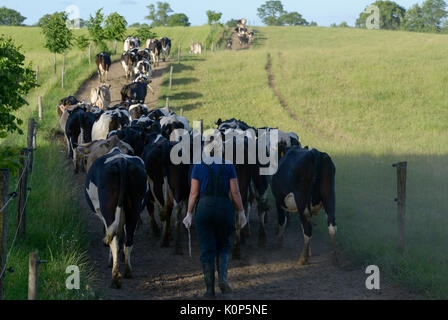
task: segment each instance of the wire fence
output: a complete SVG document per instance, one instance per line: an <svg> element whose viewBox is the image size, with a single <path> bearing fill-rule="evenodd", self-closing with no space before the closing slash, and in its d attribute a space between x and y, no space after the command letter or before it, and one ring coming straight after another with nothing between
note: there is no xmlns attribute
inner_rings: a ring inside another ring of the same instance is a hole
<svg viewBox="0 0 448 320"><path fill-rule="evenodd" d="M21 183L24 178L26 178L25 174L30 173L30 178L25 187L25 190L31 191L33 173L32 169L34 165L34 157L32 157L32 149L27 149L27 155L22 172L18 179L16 184L15 191L11 193L8 199L3 207L1 208L0 213L2 213L13 199L16 198L19 193L19 188ZM29 198L30 192L27 192L25 200L18 219L17 227L15 231L13 239L5 259L4 260L4 265L0 273L0 279L3 279L7 268L7 264L11 253L16 243L17 237L21 228L24 215L27 204Z"/></svg>

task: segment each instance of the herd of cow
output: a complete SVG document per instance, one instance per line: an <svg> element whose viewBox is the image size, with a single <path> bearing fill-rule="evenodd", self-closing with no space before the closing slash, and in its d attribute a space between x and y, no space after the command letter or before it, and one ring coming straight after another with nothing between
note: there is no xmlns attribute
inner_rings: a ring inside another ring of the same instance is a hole
<svg viewBox="0 0 448 320"><path fill-rule="evenodd" d="M165 109L151 109L143 104L145 99L132 88L122 89L122 102L112 107L103 89L93 90L90 104L71 96L60 100L58 107L61 128L65 134L68 158L72 159L75 172L83 171L87 173L85 185L85 197L90 208L104 223L104 244L110 247L109 264L112 268L112 287L121 288L121 276L118 263L119 257L125 261L124 278L132 277L130 257L134 241L134 233L140 220L140 214L146 208L150 218L151 229L156 236L160 236L160 228L154 216L157 206L162 229L161 247L168 247L173 234L176 254L182 254L182 222L188 202L193 155L189 155L190 163L173 164L170 154L179 142L178 129L182 129L192 137L199 133L192 129L187 119ZM305 243L299 262L305 265L310 254L310 241L312 233L312 215L317 214L322 207L326 210L329 231L334 244L334 254L337 254L335 238L336 229L335 214L335 167L328 154L302 147L297 134L278 131L279 142L276 149L280 158L277 172L271 176L260 175L259 169L265 165L257 158L254 164L240 164L234 161L245 212L249 216L251 205L257 204L260 227L260 244L264 245L266 240L265 217L269 210L268 191L270 186L275 199L279 225L278 239L282 239L287 220L287 211L300 214ZM244 146L257 139L259 130L239 120L233 119L222 122L220 118L216 123L218 132L225 137L231 130L238 133L252 131L255 135L244 135ZM138 39L127 38L124 56L133 56L134 77L148 76L138 66L140 56L145 56L138 47ZM251 233L249 224L241 231L236 218L236 229L233 248L233 258L240 258L240 243ZM149 42L150 62L158 61L152 56L155 41ZM170 232L172 217L174 221L174 232ZM99 67L100 77L103 69L107 73L107 68ZM266 145L266 152L273 150L270 145ZM169 50L164 52L162 40L162 52L169 55ZM238 152L232 152L235 161ZM205 140L201 134L202 148ZM100 64L107 59L99 58ZM263 128L267 132L275 129ZM245 153L250 148L243 148Z"/></svg>

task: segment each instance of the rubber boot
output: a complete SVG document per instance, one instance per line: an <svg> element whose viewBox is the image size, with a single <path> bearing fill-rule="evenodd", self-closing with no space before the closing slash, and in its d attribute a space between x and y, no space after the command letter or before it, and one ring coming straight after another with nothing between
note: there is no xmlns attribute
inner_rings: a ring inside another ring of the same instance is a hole
<svg viewBox="0 0 448 320"><path fill-rule="evenodd" d="M228 293L232 291L231 287L230 286L227 281L227 275L228 265L229 255L226 253L221 253L221 254L217 256L218 276L218 284L220 289L222 293Z"/></svg>
<svg viewBox="0 0 448 320"><path fill-rule="evenodd" d="M214 299L215 295L215 271L214 262L210 263L203 263L202 265L204 274L204 278L206 286L206 291L204 295L203 294L203 298L208 299Z"/></svg>

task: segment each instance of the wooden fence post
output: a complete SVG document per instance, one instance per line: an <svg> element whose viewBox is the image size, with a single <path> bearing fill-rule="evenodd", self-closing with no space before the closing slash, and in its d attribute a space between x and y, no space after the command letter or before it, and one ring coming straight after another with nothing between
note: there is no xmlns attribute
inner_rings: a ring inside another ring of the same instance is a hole
<svg viewBox="0 0 448 320"><path fill-rule="evenodd" d="M29 156L30 162L28 168L29 166L29 171L32 171L33 157L33 150L36 149L36 123L34 119L35 118L30 118L28 122L27 142L27 147L30 152L31 152Z"/></svg>
<svg viewBox="0 0 448 320"><path fill-rule="evenodd" d="M182 118L183 114L183 108L181 108L180 111L180 115Z"/></svg>
<svg viewBox="0 0 448 320"><path fill-rule="evenodd" d="M37 300L38 298L38 272L39 260L38 253L30 253L29 256L29 269L28 290L28 300Z"/></svg>
<svg viewBox="0 0 448 320"><path fill-rule="evenodd" d="M65 67L66 55L64 52L63 56L63 60L62 73L62 88L64 88L64 84L65 72Z"/></svg>
<svg viewBox="0 0 448 320"><path fill-rule="evenodd" d="M392 166L397 168L397 197L395 200L398 206L398 224L399 230L398 245L398 249L400 253L404 252L405 246L405 227L406 205L406 192L407 166L407 162L399 162Z"/></svg>
<svg viewBox="0 0 448 320"><path fill-rule="evenodd" d="M178 51L178 64L180 64L180 60L181 50L181 45L179 42Z"/></svg>
<svg viewBox="0 0 448 320"><path fill-rule="evenodd" d="M89 66L91 63L91 55L92 45L93 44L89 43Z"/></svg>
<svg viewBox="0 0 448 320"><path fill-rule="evenodd" d="M20 167L18 175L19 179L18 186L18 195L16 215L17 228L18 232L18 237L22 238L25 236L26 218L26 207L27 185L27 178L29 169L28 165L29 157L29 150L26 148L21 150L20 157Z"/></svg>
<svg viewBox="0 0 448 320"><path fill-rule="evenodd" d="M169 88L171 91L172 87L172 82L173 70L173 66L171 66L170 71L170 77Z"/></svg>
<svg viewBox="0 0 448 320"><path fill-rule="evenodd" d="M7 219L8 215L7 206L0 212L0 277L0 300L3 300L3 286L4 282L3 279L5 275L1 276L2 271L5 267L7 254L6 246L7 246L6 238L7 230ZM4 207L8 200L9 178L9 169L0 169L0 209Z"/></svg>
<svg viewBox="0 0 448 320"><path fill-rule="evenodd" d="M169 112L169 99L167 96L166 101L165 109Z"/></svg>
<svg viewBox="0 0 448 320"><path fill-rule="evenodd" d="M42 105L42 96L39 96L38 99L38 111L39 121L42 121L42 116L43 112Z"/></svg>

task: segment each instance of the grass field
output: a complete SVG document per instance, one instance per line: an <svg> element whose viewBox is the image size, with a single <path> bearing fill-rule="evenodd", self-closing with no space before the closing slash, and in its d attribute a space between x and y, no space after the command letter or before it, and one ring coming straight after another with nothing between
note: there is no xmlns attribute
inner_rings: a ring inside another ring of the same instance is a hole
<svg viewBox="0 0 448 320"><path fill-rule="evenodd" d="M171 104L177 112L182 107L189 121L203 119L205 128L211 126L218 118L239 118L254 126L270 126L298 133L302 143L329 153L336 163L337 217L339 228L338 241L355 263L362 265L376 264L392 278L429 298L448 298L448 282L446 275L448 264L448 216L448 167L448 105L446 83L448 72L445 55L448 45L447 36L415 33L326 28L257 28L257 44L248 51L220 51L206 57L191 57L179 66L174 65L175 74L172 92L165 88L164 95L170 97ZM397 243L396 174L392 164L401 161L408 161L406 234L406 252L402 255L397 253ZM301 122L296 121L284 110L268 84L266 68L268 53L272 58L272 69L278 90ZM320 216L316 236L328 238L325 229L325 217Z"/></svg>
<svg viewBox="0 0 448 320"><path fill-rule="evenodd" d="M57 102L62 98L75 93L83 82L96 72L96 64L88 65L88 52L81 52L76 47L67 54L66 65L65 89L61 89L61 69L62 57L58 55L56 76L53 69L53 55L43 47L44 38L39 28L23 27L0 27L0 33L13 38L16 44L22 46L22 51L25 55L27 63L31 62L34 68L39 65L39 86L26 97L29 104L18 111L18 117L24 120L24 131L26 132L27 118L34 117L37 121L37 96L43 96L43 121L38 123L37 136L38 148L35 154L32 187L27 206L26 239L19 239L13 249L8 262L8 267L12 267L15 272L5 274L5 299L26 299L28 279L28 253L38 251L41 259L49 260L47 264L41 266L39 274L39 299L91 299L98 298L97 294L90 289L89 284L94 276L88 261L87 250L89 240L86 236L86 212L80 212L76 192L72 187L74 178L72 167L67 163L56 133L59 131L59 121L56 110ZM187 52L191 39L205 43L210 33L210 26L186 28L164 28L155 30L159 38L165 35L173 38L173 45L177 47L177 41L181 40L183 55ZM65 289L66 266L77 265L81 270L81 290L69 290ZM8 207L8 231L7 240L9 250L16 229L15 204ZM0 145L26 146L26 137L14 134L0 141ZM11 190L16 186L14 177L10 182ZM86 33L86 30L76 30L75 34ZM122 50L119 43L118 52ZM112 58L119 59L119 55ZM92 54L96 53L94 48Z"/></svg>

